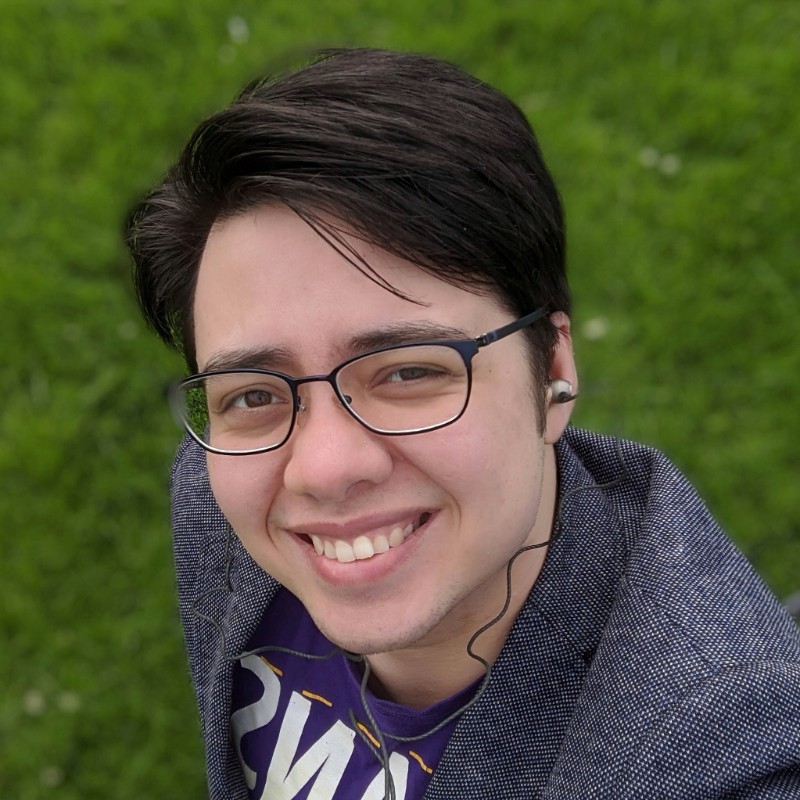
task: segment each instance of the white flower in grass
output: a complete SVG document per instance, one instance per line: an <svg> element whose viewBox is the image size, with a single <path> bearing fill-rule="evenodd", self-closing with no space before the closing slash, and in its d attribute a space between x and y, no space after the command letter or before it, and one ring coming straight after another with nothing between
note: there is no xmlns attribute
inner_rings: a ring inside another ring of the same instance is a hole
<svg viewBox="0 0 800 800"><path fill-rule="evenodd" d="M250 37L250 32L248 24L245 19L239 16L231 16L227 22L227 29L231 40L236 44L242 44L248 41Z"/></svg>
<svg viewBox="0 0 800 800"><path fill-rule="evenodd" d="M606 318L598 316L590 319L585 322L582 327L582 334L585 339L592 341L598 340L604 338L609 331L610 325Z"/></svg>
<svg viewBox="0 0 800 800"><path fill-rule="evenodd" d="M658 166L660 171L665 175L673 175L680 171L682 164L680 157L676 154L672 153L668 153L663 155L660 159Z"/></svg>
<svg viewBox="0 0 800 800"><path fill-rule="evenodd" d="M43 768L40 773L40 781L45 787L55 788L59 786L63 783L65 776L64 772L60 767L51 765Z"/></svg>
<svg viewBox="0 0 800 800"><path fill-rule="evenodd" d="M653 147L649 146L641 149L638 156L641 165L646 168L654 168L659 162L661 156L658 150Z"/></svg>
<svg viewBox="0 0 800 800"><path fill-rule="evenodd" d="M641 149L638 155L638 159L641 165L648 169L658 169L663 175L672 176L679 172L682 166L681 157L674 153L661 154L657 149L651 146L648 146Z"/></svg>
<svg viewBox="0 0 800 800"><path fill-rule="evenodd" d="M57 702L60 710L69 713L74 713L80 708L81 704L80 696L76 692L68 691L64 691L59 696Z"/></svg>
<svg viewBox="0 0 800 800"><path fill-rule="evenodd" d="M37 689L30 689L23 695L22 702L23 708L28 715L35 716L39 716L43 714L46 709L46 699L44 693Z"/></svg>

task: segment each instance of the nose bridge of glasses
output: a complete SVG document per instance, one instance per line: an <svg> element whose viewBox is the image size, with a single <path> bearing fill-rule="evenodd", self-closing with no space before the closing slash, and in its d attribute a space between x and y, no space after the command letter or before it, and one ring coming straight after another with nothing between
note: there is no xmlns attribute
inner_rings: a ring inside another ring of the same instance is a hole
<svg viewBox="0 0 800 800"><path fill-rule="evenodd" d="M340 404L346 407L346 403L352 402L352 398L340 392L337 386L335 373L331 373L326 375L315 375L294 379L296 409L298 413L305 412L309 409L301 391L301 385L313 383L328 383Z"/></svg>

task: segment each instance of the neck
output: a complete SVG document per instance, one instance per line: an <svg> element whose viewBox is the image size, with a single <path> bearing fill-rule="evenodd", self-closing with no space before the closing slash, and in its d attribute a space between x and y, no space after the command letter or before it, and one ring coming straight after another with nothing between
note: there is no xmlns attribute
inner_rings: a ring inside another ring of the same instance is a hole
<svg viewBox="0 0 800 800"><path fill-rule="evenodd" d="M426 708L457 693L485 675L486 666L467 652L470 641L482 627L492 624L472 642L471 651L491 665L498 657L516 618L538 577L545 560L554 520L557 478L553 448L546 448L541 501L533 530L521 547L540 545L514 558L511 570L511 593L508 592L508 565L494 575L478 590L483 601L477 610L466 601L452 610L446 618L446 630L441 630L445 622L411 647L369 656L372 674L370 687L377 695L414 708ZM499 620L495 621L508 600L508 608Z"/></svg>

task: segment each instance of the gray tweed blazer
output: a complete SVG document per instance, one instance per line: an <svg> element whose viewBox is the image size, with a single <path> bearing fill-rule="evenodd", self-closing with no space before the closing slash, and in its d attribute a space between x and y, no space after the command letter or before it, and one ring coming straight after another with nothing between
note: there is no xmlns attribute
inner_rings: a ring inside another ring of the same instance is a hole
<svg viewBox="0 0 800 800"><path fill-rule="evenodd" d="M800 798L800 631L714 521L685 478L659 452L570 428L557 446L560 487L560 510L555 539L542 572L511 631L485 694L462 716L428 788L425 799L658 800L787 800ZM180 607L207 753L208 782L213 800L246 800L247 792L229 734L232 656L241 651L278 588L227 532L227 525L211 494L202 449L187 439L178 452L172 476L173 524Z"/></svg>

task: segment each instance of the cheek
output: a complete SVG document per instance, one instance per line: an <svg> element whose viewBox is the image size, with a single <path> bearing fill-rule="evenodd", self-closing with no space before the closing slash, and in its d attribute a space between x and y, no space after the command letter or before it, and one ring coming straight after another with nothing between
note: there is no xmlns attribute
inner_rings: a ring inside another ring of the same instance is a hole
<svg viewBox="0 0 800 800"><path fill-rule="evenodd" d="M464 522L493 526L495 521L521 528L519 533L527 535L525 528L532 525L538 503L543 457L543 446L533 410L522 404L519 415L511 415L501 408L482 408L477 404L470 407L463 418L450 427L420 436L415 448L418 456L414 463L454 499L462 515L468 515Z"/></svg>
<svg viewBox="0 0 800 800"><path fill-rule="evenodd" d="M208 453L207 458L209 477L213 493L223 513L239 536L245 540L250 532L263 530L268 511L276 491L276 474L267 457L271 454L238 457L224 456Z"/></svg>

